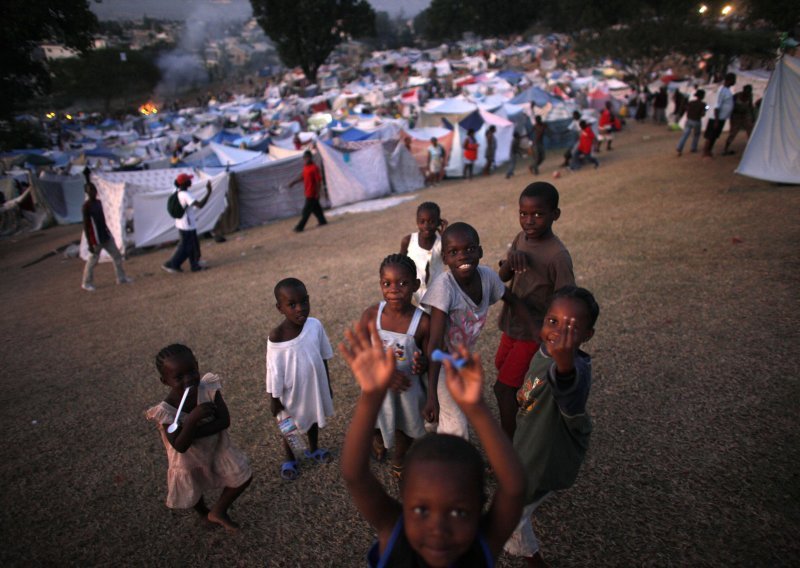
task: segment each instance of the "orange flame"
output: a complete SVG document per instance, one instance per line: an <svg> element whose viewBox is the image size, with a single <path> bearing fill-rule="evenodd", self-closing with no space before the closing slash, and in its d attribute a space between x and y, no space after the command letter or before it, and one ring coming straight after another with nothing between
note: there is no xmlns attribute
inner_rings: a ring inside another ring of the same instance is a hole
<svg viewBox="0 0 800 568"><path fill-rule="evenodd" d="M154 103L148 101L144 104L139 107L138 110L142 115L147 116L159 113L158 110Z"/></svg>

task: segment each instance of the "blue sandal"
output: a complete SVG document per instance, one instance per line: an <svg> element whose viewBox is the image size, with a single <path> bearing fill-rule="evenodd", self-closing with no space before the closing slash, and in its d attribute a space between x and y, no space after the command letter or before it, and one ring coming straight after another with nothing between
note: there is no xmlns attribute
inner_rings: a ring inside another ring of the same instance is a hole
<svg viewBox="0 0 800 568"><path fill-rule="evenodd" d="M305 451L305 458L307 459L316 461L319 464L325 464L329 463L333 461L333 457L327 449L322 448L318 448L316 451L312 452L308 450Z"/></svg>
<svg viewBox="0 0 800 568"><path fill-rule="evenodd" d="M297 461L287 461L282 463L280 473L281 478L288 481L293 481L297 479L299 475L297 468Z"/></svg>

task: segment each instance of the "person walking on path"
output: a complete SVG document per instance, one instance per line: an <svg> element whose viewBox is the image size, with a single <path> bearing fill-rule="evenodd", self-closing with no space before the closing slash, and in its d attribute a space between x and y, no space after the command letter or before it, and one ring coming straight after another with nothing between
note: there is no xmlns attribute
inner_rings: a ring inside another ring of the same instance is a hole
<svg viewBox="0 0 800 568"><path fill-rule="evenodd" d="M738 93L734 96L734 105L732 113L730 117L730 132L725 144L723 155L731 155L735 153L729 148L740 130L745 130L749 141L755 121L755 109L753 104L752 85L745 85L742 91Z"/></svg>
<svg viewBox="0 0 800 568"><path fill-rule="evenodd" d="M549 128L543 123L542 117L540 115L536 115L532 131L533 142L532 149L535 155L532 156L533 162L529 167L530 171L536 175L539 175L539 167L545 159L545 155L544 136Z"/></svg>
<svg viewBox="0 0 800 568"><path fill-rule="evenodd" d="M683 133L677 146L677 154L679 158L682 154L683 148L691 133L693 133L691 152L696 153L698 149L698 144L701 132L701 123L706 111L706 107L704 99L705 93L704 89L698 89L695 94L695 98L686 105L686 113L687 117Z"/></svg>
<svg viewBox="0 0 800 568"><path fill-rule="evenodd" d="M485 155L486 163L484 167L483 174L486 176L490 175L492 170L495 166L497 142L495 136L496 126L490 126L486 132L486 146Z"/></svg>
<svg viewBox="0 0 800 568"><path fill-rule="evenodd" d="M706 138L703 154L703 159L711 159L714 144L721 134L723 130L725 121L730 118L734 107L734 97L730 88L736 83L736 75L733 73L729 73L725 76L724 83L717 95L717 101L714 110L714 118L709 120L704 137Z"/></svg>
<svg viewBox="0 0 800 568"><path fill-rule="evenodd" d="M102 204L97 198L97 188L90 180L90 173L87 167L84 173L86 179L85 190L88 197L82 208L84 230L90 254L84 269L81 289L92 292L96 290L93 284L93 272L102 251L106 250L113 260L117 283L122 285L134 281L126 275L122 263L122 256L106 224Z"/></svg>
<svg viewBox="0 0 800 568"><path fill-rule="evenodd" d="M177 273L182 272L181 266L185 260L189 259L191 271L196 272L208 268L200 262L200 246L196 226L194 207L201 209L208 203L212 190L212 186L209 180L206 185L207 193L203 199L197 200L188 192L193 176L183 173L177 176L174 183L177 189L178 201L184 209L183 216L175 219L175 225L179 232L179 241L176 249L171 259L161 266L163 270L170 273Z"/></svg>
<svg viewBox="0 0 800 568"><path fill-rule="evenodd" d="M301 216L300 220L293 230L296 232L302 232L312 213L314 214L317 219L320 226L327 224L319 199L322 177L319 169L313 161L313 154L308 150L304 152L304 166L301 175L294 179L289 185L289 188L302 181L304 185L305 204Z"/></svg>

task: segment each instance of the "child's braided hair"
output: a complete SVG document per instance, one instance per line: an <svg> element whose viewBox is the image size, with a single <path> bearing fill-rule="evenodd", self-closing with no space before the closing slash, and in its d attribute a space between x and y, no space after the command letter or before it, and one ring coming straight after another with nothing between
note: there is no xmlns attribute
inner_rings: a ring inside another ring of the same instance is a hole
<svg viewBox="0 0 800 568"><path fill-rule="evenodd" d="M409 271L409 272L415 279L417 274L417 268L415 263L411 258L404 254L395 253L384 258L380 266L379 272L382 272L384 268L389 265L397 265L402 267Z"/></svg>
<svg viewBox="0 0 800 568"><path fill-rule="evenodd" d="M172 344L160 350L155 359L155 365L160 375L163 376L163 368L166 360L177 357L194 357L191 349L184 345L180 344Z"/></svg>

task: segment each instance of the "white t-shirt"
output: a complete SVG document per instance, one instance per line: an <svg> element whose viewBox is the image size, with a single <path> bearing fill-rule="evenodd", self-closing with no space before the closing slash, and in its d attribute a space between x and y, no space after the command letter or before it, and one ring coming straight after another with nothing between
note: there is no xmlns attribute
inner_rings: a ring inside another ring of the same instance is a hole
<svg viewBox="0 0 800 568"><path fill-rule="evenodd" d="M183 217L175 220L175 225L177 229L187 231L194 230L196 229L195 216L193 205L197 200L186 190L178 190L178 197L180 204L186 209Z"/></svg>
<svg viewBox="0 0 800 568"><path fill-rule="evenodd" d="M266 359L266 392L279 399L290 415L294 418L299 430L304 433L315 423L321 428L325 427L327 417L333 415L333 408L324 361L333 358L332 347L320 321L310 316L306 321L300 334L292 340L276 343L268 340Z"/></svg>
<svg viewBox="0 0 800 568"><path fill-rule="evenodd" d="M424 306L438 309L448 314L444 338L444 345L448 352L453 352L454 346L463 345L469 350L473 350L482 329L486 322L489 307L501 299L507 289L497 273L485 266L478 266L478 274L481 280L482 290L482 297L480 305L476 305L472 300L460 287L450 272L442 273L430 284L421 302Z"/></svg>
<svg viewBox="0 0 800 568"><path fill-rule="evenodd" d="M734 106L734 97L732 91L726 86L722 86L719 91L717 96L717 100L715 108L719 109L718 118L721 120L727 120L731 116Z"/></svg>

